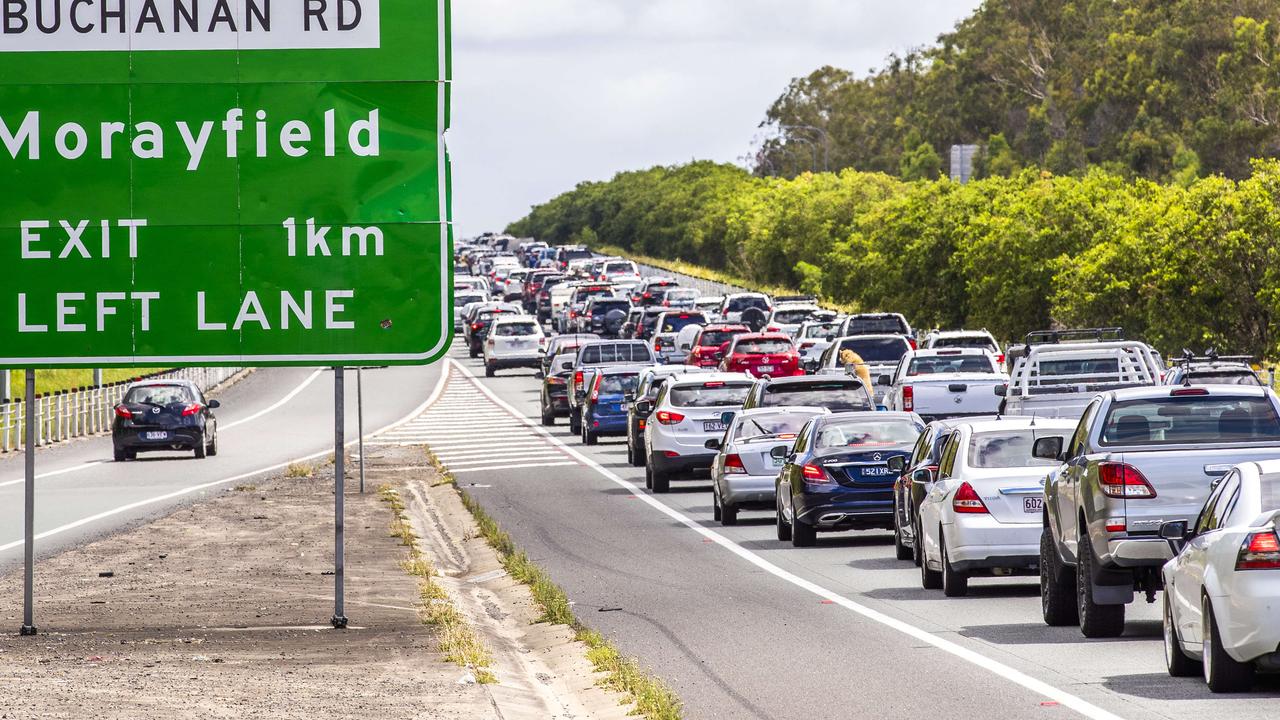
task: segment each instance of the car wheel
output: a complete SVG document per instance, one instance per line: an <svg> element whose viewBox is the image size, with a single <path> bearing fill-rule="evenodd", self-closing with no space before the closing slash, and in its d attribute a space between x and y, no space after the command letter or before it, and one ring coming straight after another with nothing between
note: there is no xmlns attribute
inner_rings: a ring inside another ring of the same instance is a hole
<svg viewBox="0 0 1280 720"><path fill-rule="evenodd" d="M479 357L480 353L477 349L476 345L473 342L469 347L469 357L473 359Z"/></svg>
<svg viewBox="0 0 1280 720"><path fill-rule="evenodd" d="M584 444L589 446L598 444L598 434L594 433L584 425L582 435L582 440Z"/></svg>
<svg viewBox="0 0 1280 720"><path fill-rule="evenodd" d="M636 453L635 452L634 447L629 437L626 442L626 458L628 465L635 467L637 465L635 458Z"/></svg>
<svg viewBox="0 0 1280 720"><path fill-rule="evenodd" d="M1074 589L1075 581L1072 569L1063 565L1058 557L1050 530L1046 527L1042 532L1040 544L1039 573L1040 571L1042 616L1048 626L1071 626L1079 623Z"/></svg>
<svg viewBox="0 0 1280 720"><path fill-rule="evenodd" d="M197 439L194 448L194 457L197 459L203 459L207 457L207 452L205 443L203 437Z"/></svg>
<svg viewBox="0 0 1280 720"><path fill-rule="evenodd" d="M491 378L495 376L496 372L496 368L491 364L486 363L485 368L485 374L487 378Z"/></svg>
<svg viewBox="0 0 1280 720"><path fill-rule="evenodd" d="M569 430L571 434L581 434L581 425L578 413L571 410L569 417Z"/></svg>
<svg viewBox="0 0 1280 720"><path fill-rule="evenodd" d="M917 522L913 519L913 543L911 547L912 553L912 561L918 568L922 563L922 551L921 532Z"/></svg>
<svg viewBox="0 0 1280 720"><path fill-rule="evenodd" d="M738 517L738 508L734 505L721 502L720 507L720 520L723 526L733 526L737 525Z"/></svg>
<svg viewBox="0 0 1280 720"><path fill-rule="evenodd" d="M1096 561L1087 536L1082 532L1078 544L1079 562L1076 581L1077 591L1077 609L1081 630L1084 636L1090 638L1105 638L1118 637L1123 634L1126 609L1126 605L1101 605L1096 603L1092 594L1093 565Z"/></svg>
<svg viewBox="0 0 1280 720"><path fill-rule="evenodd" d="M942 589L943 585L943 580L942 573L929 568L927 554L923 551L924 539L922 534L916 535L916 545L921 548L921 562L920 566L922 587L927 590L935 590Z"/></svg>
<svg viewBox="0 0 1280 720"><path fill-rule="evenodd" d="M645 470L645 485L646 489L652 489L652 471L650 465L646 465Z"/></svg>
<svg viewBox="0 0 1280 720"><path fill-rule="evenodd" d="M946 597L962 597L968 594L968 584L969 576L967 572L955 570L951 564L944 534L940 527L939 534L941 551L942 577L942 589Z"/></svg>
<svg viewBox="0 0 1280 720"><path fill-rule="evenodd" d="M793 547L813 547L816 543L816 536L817 532L815 527L800 521L795 516L793 506L790 522Z"/></svg>
<svg viewBox="0 0 1280 720"><path fill-rule="evenodd" d="M894 515L894 540L895 556L897 560L909 560L912 556L912 549L906 546L902 536L900 524L898 519L899 515L895 506Z"/></svg>
<svg viewBox="0 0 1280 720"><path fill-rule="evenodd" d="M218 437L216 429L206 447L206 452L209 457L216 456L218 452Z"/></svg>
<svg viewBox="0 0 1280 720"><path fill-rule="evenodd" d="M669 492L670 484L669 474L655 469L649 470L652 478L652 489L655 494L663 494Z"/></svg>
<svg viewBox="0 0 1280 720"><path fill-rule="evenodd" d="M792 534L792 528L784 520L784 514L779 500L776 505L776 515L775 519L776 525L776 536L779 541L787 541L791 540Z"/></svg>
<svg viewBox="0 0 1280 720"><path fill-rule="evenodd" d="M1230 656L1223 646L1212 605L1207 597L1202 601L1203 635L1203 675L1210 690L1215 693L1226 693L1241 692L1251 688L1254 681L1255 670L1252 663L1241 663Z"/></svg>
<svg viewBox="0 0 1280 720"><path fill-rule="evenodd" d="M713 488L713 495L712 499L713 503L713 521L721 522L722 516L722 510L718 492Z"/></svg>
<svg viewBox="0 0 1280 720"><path fill-rule="evenodd" d="M555 417L554 412L544 406L541 411L541 424L544 426L554 426L555 422Z"/></svg>
<svg viewBox="0 0 1280 720"><path fill-rule="evenodd" d="M1184 652L1172 613L1169 590L1165 590L1164 596L1162 624L1164 653L1168 672L1173 677L1194 677L1202 672L1201 664L1190 657Z"/></svg>
<svg viewBox="0 0 1280 720"><path fill-rule="evenodd" d="M113 458L115 462L122 462L126 461L127 457L127 451L122 448L113 448Z"/></svg>

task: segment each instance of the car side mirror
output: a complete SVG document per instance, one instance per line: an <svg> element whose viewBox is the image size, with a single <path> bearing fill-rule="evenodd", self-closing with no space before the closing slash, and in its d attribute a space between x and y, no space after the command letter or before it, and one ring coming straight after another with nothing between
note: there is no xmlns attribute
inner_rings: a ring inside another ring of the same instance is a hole
<svg viewBox="0 0 1280 720"><path fill-rule="evenodd" d="M726 411L721 413L720 420L722 424L727 425L732 422L736 415L735 411Z"/></svg>
<svg viewBox="0 0 1280 720"><path fill-rule="evenodd" d="M207 406L210 409L218 409L221 405L220 401L214 399L208 401Z"/></svg>
<svg viewBox="0 0 1280 720"><path fill-rule="evenodd" d="M709 450L713 450L717 451L721 449L721 443L719 439L713 439L715 438L707 440L704 444L704 447Z"/></svg>
<svg viewBox="0 0 1280 720"><path fill-rule="evenodd" d="M536 371L535 372L534 377L539 380L544 379L544 373L540 370Z"/></svg>
<svg viewBox="0 0 1280 720"><path fill-rule="evenodd" d="M1160 537L1168 542L1174 554L1178 554L1188 541L1192 539L1193 535L1188 521L1181 520L1162 523L1159 532Z"/></svg>
<svg viewBox="0 0 1280 720"><path fill-rule="evenodd" d="M647 416L653 412L653 402L648 400L642 400L635 403L635 409L638 414Z"/></svg>
<svg viewBox="0 0 1280 720"><path fill-rule="evenodd" d="M993 388L993 391L996 396L1003 397L1007 396L1007 391L1008 389L1006 385L998 385Z"/></svg>
<svg viewBox="0 0 1280 720"><path fill-rule="evenodd" d="M922 468L912 472L912 483L923 485L928 485L935 481L934 471L928 468Z"/></svg>
<svg viewBox="0 0 1280 720"><path fill-rule="evenodd" d="M882 386L888 386L892 385L892 376L887 374L883 374L878 376L876 380L876 384Z"/></svg>
<svg viewBox="0 0 1280 720"><path fill-rule="evenodd" d="M1063 437L1041 437L1034 442L1032 454L1034 458L1048 460L1060 461L1063 449Z"/></svg>
<svg viewBox="0 0 1280 720"><path fill-rule="evenodd" d="M775 459L784 459L788 457L790 453L788 448L785 446L776 446L770 450L770 456Z"/></svg>
<svg viewBox="0 0 1280 720"><path fill-rule="evenodd" d="M906 469L906 459L902 456L895 456L890 458L887 463L890 470L892 472L899 475Z"/></svg>

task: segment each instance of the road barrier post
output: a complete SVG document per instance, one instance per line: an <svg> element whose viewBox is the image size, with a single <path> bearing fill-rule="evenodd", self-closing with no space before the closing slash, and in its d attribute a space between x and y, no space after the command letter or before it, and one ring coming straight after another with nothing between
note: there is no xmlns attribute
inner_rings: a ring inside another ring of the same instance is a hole
<svg viewBox="0 0 1280 720"><path fill-rule="evenodd" d="M359 471L359 493L365 494L365 458L363 438L363 414L362 391L362 368L357 367L357 403L358 435Z"/></svg>
<svg viewBox="0 0 1280 720"><path fill-rule="evenodd" d="M335 610L330 622L335 629L346 629L349 620L345 615L343 590L344 590L344 469L345 421L344 398L344 368L340 366L334 367L335 389L335 572Z"/></svg>
<svg viewBox="0 0 1280 720"><path fill-rule="evenodd" d="M26 437L24 463L25 469L24 528L24 609L23 624L20 630L21 636L33 636L37 634L37 629L34 624L33 591L34 535L35 451L35 370L27 369L25 375L25 392L24 401L26 416Z"/></svg>

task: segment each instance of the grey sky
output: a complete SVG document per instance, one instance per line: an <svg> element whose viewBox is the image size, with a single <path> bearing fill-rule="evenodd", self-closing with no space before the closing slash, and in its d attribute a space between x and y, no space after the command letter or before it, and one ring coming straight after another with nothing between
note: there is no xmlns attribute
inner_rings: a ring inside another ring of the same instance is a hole
<svg viewBox="0 0 1280 720"><path fill-rule="evenodd" d="M864 73L891 53L929 44L980 4L980 0L480 0L453 1L454 60L453 125L449 139L453 162L455 210L459 238L501 228L538 204L584 181L605 179L620 171L703 158L734 162L747 153L766 109L791 79L828 64Z"/></svg>

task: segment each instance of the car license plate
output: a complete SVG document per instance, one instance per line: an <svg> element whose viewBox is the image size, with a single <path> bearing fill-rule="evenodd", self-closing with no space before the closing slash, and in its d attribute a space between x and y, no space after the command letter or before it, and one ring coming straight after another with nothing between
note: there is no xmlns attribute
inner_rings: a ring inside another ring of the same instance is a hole
<svg viewBox="0 0 1280 720"><path fill-rule="evenodd" d="M1023 500L1024 508L1024 512L1029 513L1041 513L1043 509L1043 497L1024 497Z"/></svg>
<svg viewBox="0 0 1280 720"><path fill-rule="evenodd" d="M726 428L725 423L718 421L703 421L704 432L723 432Z"/></svg>
<svg viewBox="0 0 1280 720"><path fill-rule="evenodd" d="M147 431L143 433L144 439L149 440L167 440L170 434L166 431Z"/></svg>
<svg viewBox="0 0 1280 720"><path fill-rule="evenodd" d="M877 466L871 467L863 467L861 470L861 475L865 477L884 477L892 474L890 469L886 466L883 467Z"/></svg>
<svg viewBox="0 0 1280 720"><path fill-rule="evenodd" d="M785 465L785 458L778 457L774 457L770 456L772 463L773 467L781 467Z"/></svg>
<svg viewBox="0 0 1280 720"><path fill-rule="evenodd" d="M775 367L771 365L761 365L757 367L757 371L763 373L773 372L775 369Z"/></svg>

